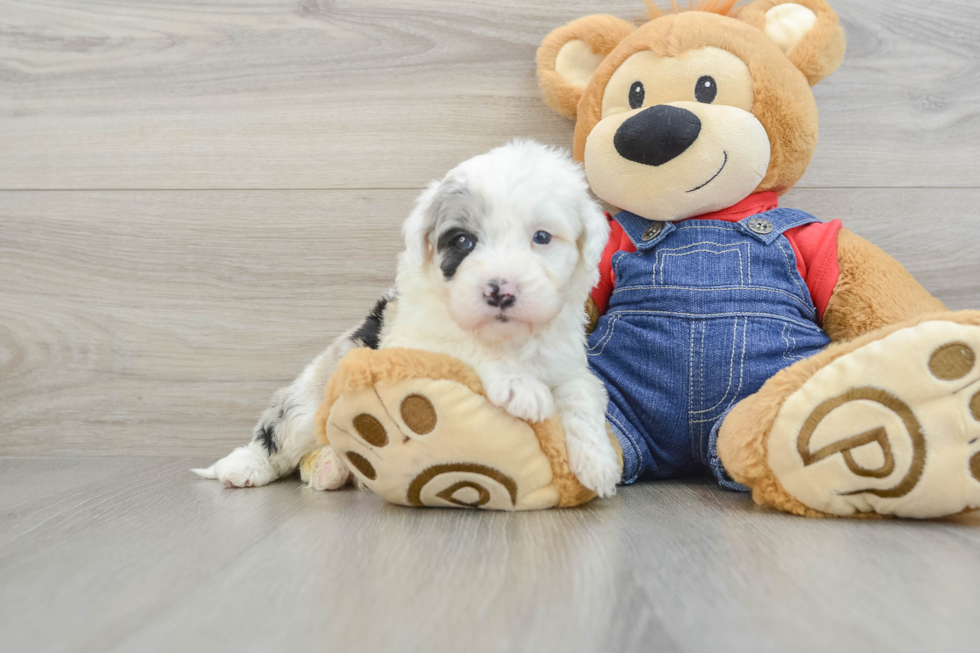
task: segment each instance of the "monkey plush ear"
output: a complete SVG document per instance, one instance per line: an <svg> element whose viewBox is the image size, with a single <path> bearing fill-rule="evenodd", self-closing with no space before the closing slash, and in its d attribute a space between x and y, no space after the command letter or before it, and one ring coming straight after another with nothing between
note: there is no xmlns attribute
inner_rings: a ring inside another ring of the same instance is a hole
<svg viewBox="0 0 980 653"><path fill-rule="evenodd" d="M537 53L537 65L539 81L546 101L550 107L563 116L576 118L578 104L590 79L606 56L627 36L635 29L629 22L607 15L592 15L573 21L549 34L544 40Z"/></svg>
<svg viewBox="0 0 980 653"><path fill-rule="evenodd" d="M845 37L837 15L824 0L757 0L741 9L738 18L766 33L785 53L793 65L799 69L813 86L835 71L843 60L846 47Z"/></svg>

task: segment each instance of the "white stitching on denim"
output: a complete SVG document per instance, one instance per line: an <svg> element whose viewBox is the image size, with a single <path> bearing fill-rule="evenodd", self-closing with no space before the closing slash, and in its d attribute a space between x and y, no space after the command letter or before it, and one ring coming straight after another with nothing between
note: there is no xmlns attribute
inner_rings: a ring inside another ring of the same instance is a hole
<svg viewBox="0 0 980 653"><path fill-rule="evenodd" d="M797 346L796 339L789 332L789 325L784 323L781 334L786 344L786 348L782 354L782 358L792 363L793 362L804 360L803 356L794 355Z"/></svg>
<svg viewBox="0 0 980 653"><path fill-rule="evenodd" d="M804 304L809 297L809 292L804 290L805 283L801 287L802 278L800 274L797 265L792 262L789 255L784 247L781 239L777 239L774 243L783 255L788 269L788 276L797 287L800 292L800 297L804 299Z"/></svg>
<svg viewBox="0 0 980 653"><path fill-rule="evenodd" d="M820 221L813 216L805 212L794 209L787 209L778 209L779 212L792 212L797 216L787 220L785 222L773 220L773 224L777 226L779 231L779 235L783 235L787 232L797 227Z"/></svg>
<svg viewBox="0 0 980 653"><path fill-rule="evenodd" d="M802 279L796 266L792 263L783 243L785 232L797 227L817 221L810 216L806 219L799 218L798 225L796 220L790 222L788 226L780 229L779 237L775 238L772 243L778 246L790 270L790 276L800 293L798 300L802 298L802 302L811 314L815 314L812 305L812 301L808 289L804 290L805 284L802 288L800 284ZM693 229L722 231L727 232L736 231L736 228L694 224L679 226L674 230L678 232ZM749 272L751 284L751 268Z"/></svg>
<svg viewBox="0 0 980 653"><path fill-rule="evenodd" d="M786 355L789 351L791 347L790 342L786 334L786 331L788 326L785 322L782 327L781 334L782 339L784 340L785 346L782 356L783 359L787 359Z"/></svg>
<svg viewBox="0 0 980 653"><path fill-rule="evenodd" d="M712 241L703 240L671 248L660 248L656 250L656 254L654 266L654 275L656 275L656 267L661 261L660 254L682 251L701 245L713 245L723 250L734 248L739 248L745 243L720 243ZM681 232L681 229L676 230ZM662 276L662 267L661 274Z"/></svg>
<svg viewBox="0 0 980 653"><path fill-rule="evenodd" d="M693 414L703 414L714 410L728 398L734 378L734 362L736 347L736 343L738 335L738 319L733 321L733 338L730 363L728 385L725 393L722 398L718 400L714 406L693 412ZM703 345L703 335L702 337L702 388L704 383L703 374L703 360L704 356ZM743 330L743 351L744 349L744 339L745 335ZM706 324L704 329L706 332Z"/></svg>
<svg viewBox="0 0 980 653"><path fill-rule="evenodd" d="M705 386L704 371L705 349L705 342L707 327L707 323L702 320L699 324L701 328L701 347L699 363L699 393L698 408L703 408L705 401ZM689 413L688 418L688 426L689 436L692 452L692 456L695 460L699 457L694 447L695 439L690 432L691 425L696 423L692 416L697 412L692 409ZM697 437L700 442L701 432L699 427L697 430Z"/></svg>
<svg viewBox="0 0 980 653"><path fill-rule="evenodd" d="M727 412L734 404L740 394L744 380L744 362L746 349L748 318L743 318L742 341L742 351L740 359L740 374L739 385L724 412Z"/></svg>
<svg viewBox="0 0 980 653"><path fill-rule="evenodd" d="M703 230L714 230L726 232L737 231L731 227L709 225L690 223L676 228L674 232L677 232L694 229ZM672 223L676 225L678 223ZM733 224L732 222L727 224Z"/></svg>
<svg viewBox="0 0 980 653"><path fill-rule="evenodd" d="M609 320L607 325L604 325L605 332L601 336L595 343L596 344L586 347L587 355L594 355L590 352L595 352L601 345L603 349L608 342L612 335L618 316L609 316Z"/></svg>
<svg viewBox="0 0 980 653"><path fill-rule="evenodd" d="M697 406L700 410L705 404L705 388L706 386L704 374L705 348L705 343L707 328L707 323L703 321L700 322L701 332L701 345L699 361L699 397ZM688 424L689 438L691 442L693 458L697 459L696 452L693 451L694 438L690 437L690 425L693 421L693 413L688 415ZM700 429L697 434L700 438Z"/></svg>
<svg viewBox="0 0 980 653"><path fill-rule="evenodd" d="M750 286L752 283L752 252L754 245L750 243L747 249L747 254L746 256L747 260L748 280Z"/></svg>
<svg viewBox="0 0 980 653"><path fill-rule="evenodd" d="M758 317L765 318L787 322L806 328L811 328L822 333L821 329L811 322L806 322L775 314L752 312L715 313L711 314L695 314L665 311L641 310L618 310L613 313L607 314L607 316L622 316L635 314L642 315L652 315L667 316L698 319L713 319L729 317Z"/></svg>
<svg viewBox="0 0 980 653"><path fill-rule="evenodd" d="M699 321L691 325L692 334L700 328L700 343L699 347L697 373L695 373L693 357L689 371L690 376L697 379L699 383L697 400L695 400L692 393L689 410L689 418L699 408L703 406L704 398L704 368L703 370L706 329L706 322Z"/></svg>
<svg viewBox="0 0 980 653"><path fill-rule="evenodd" d="M667 255L677 258L703 252L718 255L734 252L738 254L740 278L740 283L745 285L745 272L742 257L742 248L747 243L724 244L707 241L699 241L681 247L657 250L653 268L652 283L657 285L658 266L661 280L664 280ZM701 245L712 245L719 248L719 252L709 249L698 249L679 254L673 254Z"/></svg>
<svg viewBox="0 0 980 653"><path fill-rule="evenodd" d="M629 441L634 450L634 452L639 460L639 463L635 472L628 480L624 479L624 484L628 484L634 482L638 477L642 469L642 454L636 441L632 434L625 428L623 424L608 412L606 414L606 418L617 425L619 429ZM624 457L624 467L625 465L625 455Z"/></svg>
<svg viewBox="0 0 980 653"><path fill-rule="evenodd" d="M738 386L734 394L725 408L721 413L723 415L728 412L738 398L744 383L744 361L746 349L747 337L747 330L748 318L744 318L742 334L742 350L740 360L740 376ZM696 421L695 423L704 423L716 421L719 417L714 417ZM734 342L733 344L733 359L734 357Z"/></svg>
<svg viewBox="0 0 980 653"><path fill-rule="evenodd" d="M694 379L694 344L696 325L698 323L692 323L688 325L689 327L689 359L688 374L689 380L688 405L688 419L690 422L690 416L694 407L694 387L693 383Z"/></svg>
<svg viewBox="0 0 980 653"><path fill-rule="evenodd" d="M737 247L716 251L709 249L699 249L690 251L680 254L675 254L672 252L680 250L664 251L658 252L658 258L660 261L660 276L663 280L665 276L665 269L668 258L679 258L699 253L707 253L717 255L726 254L732 252L738 254L740 283L745 283L745 271L743 265L741 247Z"/></svg>
<svg viewBox="0 0 980 653"><path fill-rule="evenodd" d="M595 357L602 354L606 346L611 340L618 320L620 316L619 315L610 316L610 323L605 334L603 336L594 346L586 349L587 356ZM596 352L595 349L601 342L601 349Z"/></svg>
<svg viewBox="0 0 980 653"><path fill-rule="evenodd" d="M638 290L679 290L687 292L712 292L737 290L746 291L758 291L783 295L794 300L809 313L813 314L813 308L802 300L798 295L782 290L774 288L750 286L721 286L709 288L702 288L683 286L625 286L623 287L617 287L612 294L629 291Z"/></svg>
<svg viewBox="0 0 980 653"><path fill-rule="evenodd" d="M629 253L622 250L615 252L610 263L614 279L620 278L619 269L619 263L623 257Z"/></svg>

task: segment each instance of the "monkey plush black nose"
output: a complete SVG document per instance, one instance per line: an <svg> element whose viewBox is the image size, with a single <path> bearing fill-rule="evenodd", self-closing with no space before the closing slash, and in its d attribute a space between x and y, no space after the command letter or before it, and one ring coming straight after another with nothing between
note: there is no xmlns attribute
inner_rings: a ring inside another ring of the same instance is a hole
<svg viewBox="0 0 980 653"><path fill-rule="evenodd" d="M657 105L646 109L625 121L619 128L614 137L614 145L618 153L627 160L651 166L660 166L680 156L697 140L701 130L701 122L695 114L684 109L667 105Z"/></svg>

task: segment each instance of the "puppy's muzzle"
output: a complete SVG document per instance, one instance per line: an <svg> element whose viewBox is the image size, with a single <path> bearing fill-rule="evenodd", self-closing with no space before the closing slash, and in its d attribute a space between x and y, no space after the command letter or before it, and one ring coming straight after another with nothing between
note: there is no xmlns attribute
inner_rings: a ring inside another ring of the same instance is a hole
<svg viewBox="0 0 980 653"><path fill-rule="evenodd" d="M702 126L700 119L693 113L685 109L668 105L657 105L648 108L626 120L618 129L614 137L614 145L618 153L627 160L650 166L661 166L677 158L692 146L700 134Z"/></svg>
<svg viewBox="0 0 980 653"><path fill-rule="evenodd" d="M501 280L493 279L485 286L484 293L485 300L488 305L502 310L506 310L512 307L516 302L516 289L514 285L506 280Z"/></svg>

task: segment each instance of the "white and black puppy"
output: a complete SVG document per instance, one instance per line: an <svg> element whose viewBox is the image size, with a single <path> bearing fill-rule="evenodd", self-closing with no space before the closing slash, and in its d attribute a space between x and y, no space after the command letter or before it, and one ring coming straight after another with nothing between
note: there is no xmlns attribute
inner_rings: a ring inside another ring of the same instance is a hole
<svg viewBox="0 0 980 653"><path fill-rule="evenodd" d="M258 486L294 471L301 457L318 446L312 435L313 418L327 382L341 357L355 347L407 347L452 355L474 368L481 378L489 400L519 418L538 422L557 412L565 429L570 467L583 484L603 496L613 495L620 476L618 458L606 435L605 412L607 397L603 384L589 371L585 348L585 301L598 276L598 264L608 237L608 222L591 196L581 168L563 151L527 141L516 141L460 164L422 194L403 228L407 250L400 257L395 289L384 296L362 326L345 334L313 361L292 385L279 391L257 425L252 444L238 449L199 474L235 486ZM344 486L351 475L340 457L324 451L310 484L322 490Z"/></svg>

